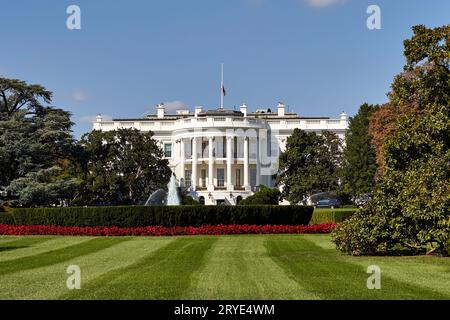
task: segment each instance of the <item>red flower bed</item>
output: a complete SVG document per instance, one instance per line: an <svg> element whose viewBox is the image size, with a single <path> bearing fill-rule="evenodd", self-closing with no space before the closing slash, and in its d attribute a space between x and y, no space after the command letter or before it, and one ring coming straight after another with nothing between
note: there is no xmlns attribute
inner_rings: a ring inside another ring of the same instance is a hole
<svg viewBox="0 0 450 320"><path fill-rule="evenodd" d="M51 226L28 226L4 225L0 224L0 235L60 235L83 236L163 236L186 235L219 235L242 234L300 234L329 233L335 228L336 224L324 224L307 226L303 225L290 226L286 225L221 225L213 226L209 225L198 227L170 227L154 226L131 228L107 227L73 227Z"/></svg>

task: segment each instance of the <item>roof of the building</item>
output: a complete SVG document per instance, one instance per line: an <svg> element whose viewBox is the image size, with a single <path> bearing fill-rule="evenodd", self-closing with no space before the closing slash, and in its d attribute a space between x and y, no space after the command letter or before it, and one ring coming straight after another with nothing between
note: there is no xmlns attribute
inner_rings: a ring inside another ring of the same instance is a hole
<svg viewBox="0 0 450 320"><path fill-rule="evenodd" d="M269 108L265 109L259 109L254 112L249 112L247 115L252 118L269 119L330 119L330 117L326 117L320 116L316 117L310 116L301 116L296 113L292 112L286 112L284 116L279 116L277 112L274 112ZM195 116L194 112L187 113L169 114L166 113L163 118L158 118L157 114L148 114L143 118L130 118L126 119L122 118L117 119L113 119L113 121L129 121L156 120L161 121L176 120L184 118L189 118ZM199 113L197 117L207 117L211 116L216 117L243 117L244 115L241 111L237 110L217 108L217 109L204 110Z"/></svg>
<svg viewBox="0 0 450 320"><path fill-rule="evenodd" d="M229 116L242 117L245 115L240 111L233 110L229 109L220 108L216 109L208 110L203 111L198 114L199 117L212 116Z"/></svg>

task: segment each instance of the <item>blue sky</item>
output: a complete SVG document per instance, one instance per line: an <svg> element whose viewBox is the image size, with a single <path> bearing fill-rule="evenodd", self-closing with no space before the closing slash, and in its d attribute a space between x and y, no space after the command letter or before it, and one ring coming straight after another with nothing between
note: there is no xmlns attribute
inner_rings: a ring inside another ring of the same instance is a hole
<svg viewBox="0 0 450 320"><path fill-rule="evenodd" d="M72 111L75 136L91 130L91 120L99 113L112 117L140 117L161 101L172 107L202 105L208 108L217 108L220 103L220 63L225 63L226 107L232 108L245 102L250 108L273 107L282 99L293 111L305 116L337 116L343 110L353 116L362 102L383 103L394 75L400 72L404 63L402 52L402 41L411 36L411 26L417 24L436 26L450 23L450 0L190 0L127 0L46 0L32 1L20 0L10 1L0 0L0 75L41 84L54 92L53 105ZM66 8L72 4L80 5L82 30L70 30L66 29ZM382 30L370 30L366 28L367 8L372 3L381 7Z"/></svg>

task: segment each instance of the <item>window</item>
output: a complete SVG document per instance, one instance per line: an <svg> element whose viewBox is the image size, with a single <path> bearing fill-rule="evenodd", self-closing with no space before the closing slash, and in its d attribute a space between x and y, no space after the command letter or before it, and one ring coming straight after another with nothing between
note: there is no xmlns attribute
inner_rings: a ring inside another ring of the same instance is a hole
<svg viewBox="0 0 450 320"><path fill-rule="evenodd" d="M250 185L252 186L256 186L256 177L257 173L256 169L252 168L250 170Z"/></svg>
<svg viewBox="0 0 450 320"><path fill-rule="evenodd" d="M191 187L192 183L192 171L190 170L185 170L185 187L187 188Z"/></svg>
<svg viewBox="0 0 450 320"><path fill-rule="evenodd" d="M227 141L226 143L226 138L224 135L222 138L222 155L225 159L227 156L226 149Z"/></svg>
<svg viewBox="0 0 450 320"><path fill-rule="evenodd" d="M201 186L202 188L206 188L206 169L202 169L201 172Z"/></svg>
<svg viewBox="0 0 450 320"><path fill-rule="evenodd" d="M209 140L204 140L206 139L202 138L202 154L201 158L208 158L209 156Z"/></svg>
<svg viewBox="0 0 450 320"><path fill-rule="evenodd" d="M225 183L224 179L225 177L225 172L224 168L217 168L217 186L220 187L224 187Z"/></svg>
<svg viewBox="0 0 450 320"><path fill-rule="evenodd" d="M241 179L241 171L240 169L236 169L236 179L235 184L236 186L240 187L242 186Z"/></svg>
<svg viewBox="0 0 450 320"><path fill-rule="evenodd" d="M164 146L164 157L169 158L173 157L172 156L172 144L170 143L165 143Z"/></svg>

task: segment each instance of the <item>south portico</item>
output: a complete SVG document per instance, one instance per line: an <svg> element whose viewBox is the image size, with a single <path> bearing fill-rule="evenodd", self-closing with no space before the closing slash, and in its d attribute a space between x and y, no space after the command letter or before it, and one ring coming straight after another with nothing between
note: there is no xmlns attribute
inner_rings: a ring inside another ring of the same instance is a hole
<svg viewBox="0 0 450 320"><path fill-rule="evenodd" d="M180 182L180 184L189 190L190 195L206 204L235 204L253 193L260 182L260 164L257 145L257 138L248 136L227 135L226 130L214 134L208 133L186 138L182 137L176 140L180 155L180 161L173 169Z"/></svg>

